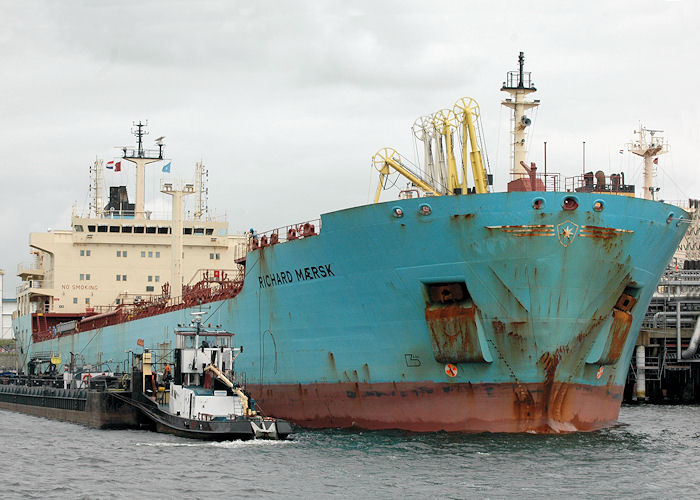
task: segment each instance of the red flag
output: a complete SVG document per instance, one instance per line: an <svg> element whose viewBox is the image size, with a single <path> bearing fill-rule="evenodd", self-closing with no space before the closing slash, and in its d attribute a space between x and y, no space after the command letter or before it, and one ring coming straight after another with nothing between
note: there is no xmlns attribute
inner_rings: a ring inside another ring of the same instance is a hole
<svg viewBox="0 0 700 500"><path fill-rule="evenodd" d="M658 157L656 157L655 159L654 157L653 163L658 165Z"/></svg>
<svg viewBox="0 0 700 500"><path fill-rule="evenodd" d="M121 169L121 162L116 162L115 165L115 172L119 172Z"/></svg>
<svg viewBox="0 0 700 500"><path fill-rule="evenodd" d="M144 340L142 339L138 339L137 341L137 345L142 346L144 346Z"/></svg>

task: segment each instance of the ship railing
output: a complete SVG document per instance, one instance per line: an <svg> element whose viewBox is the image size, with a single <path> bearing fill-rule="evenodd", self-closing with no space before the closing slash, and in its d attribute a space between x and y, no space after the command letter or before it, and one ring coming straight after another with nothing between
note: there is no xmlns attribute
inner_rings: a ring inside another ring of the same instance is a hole
<svg viewBox="0 0 700 500"><path fill-rule="evenodd" d="M227 218L226 214L217 214L207 213L196 218L192 211L188 211L184 214L183 221L188 222L196 221L207 222L226 222ZM101 217L96 217L95 220L106 219L128 219L133 221L135 214L135 210L106 210L101 213ZM146 220L159 221L170 221L172 213L165 211L144 211L144 217ZM88 214L84 214L81 218L89 219L93 218Z"/></svg>
<svg viewBox="0 0 700 500"><path fill-rule="evenodd" d="M46 279L44 280L29 280L22 283L16 287L16 294L18 297L21 293L31 289L48 289L53 288L53 279Z"/></svg>
<svg viewBox="0 0 700 500"><path fill-rule="evenodd" d="M123 147L122 150L123 154L123 158L135 158L158 159L163 160L162 149L154 149L140 148L142 149L135 148Z"/></svg>
<svg viewBox="0 0 700 500"><path fill-rule="evenodd" d="M520 81L520 71L509 71L507 74L506 82L504 82L504 86L510 88L525 88L527 89L532 88L533 84L531 77L531 72L522 72L522 81Z"/></svg>
<svg viewBox="0 0 700 500"><path fill-rule="evenodd" d="M700 285L700 270L682 269L671 269L664 273L659 281L659 286L681 285L696 286Z"/></svg>
<svg viewBox="0 0 700 500"><path fill-rule="evenodd" d="M300 223L284 226L261 233L257 233L252 229L247 233L248 239L248 250L254 250L281 243L313 236L320 234L321 228L321 218Z"/></svg>
<svg viewBox="0 0 700 500"><path fill-rule="evenodd" d="M673 330L677 329L678 319L678 313L674 304L662 310L659 310L646 313L642 322L642 328L650 329ZM683 329L691 329L695 327L697 321L700 316L700 310L693 310L686 305L680 312L680 327Z"/></svg>
<svg viewBox="0 0 700 500"><path fill-rule="evenodd" d="M202 269L201 273L195 273L195 277L189 283L195 283L183 285L182 295L173 297L169 295L170 288L168 282L163 285L162 295L150 295L122 294L118 297L119 303L113 310L120 309L122 315L128 319L145 316L149 316L170 310L193 306L202 303L206 303L236 295L242 289L244 280L244 271L237 269L226 270L222 277L222 270ZM216 274L217 270L220 274L217 278Z"/></svg>
<svg viewBox="0 0 700 500"><path fill-rule="evenodd" d="M86 308L85 312L91 315L96 314L101 314L110 312L114 310L118 307L116 304L111 304L109 305L96 305ZM90 316L85 316L88 317Z"/></svg>
<svg viewBox="0 0 700 500"><path fill-rule="evenodd" d="M22 262L17 265L17 275L27 274L43 276L46 272L39 263L38 257L30 262Z"/></svg>
<svg viewBox="0 0 700 500"><path fill-rule="evenodd" d="M692 212L697 211L700 207L700 200L696 199L691 199L687 199L679 200L664 200L664 202L673 205L677 206L684 209L689 210Z"/></svg>
<svg viewBox="0 0 700 500"><path fill-rule="evenodd" d="M644 373L646 381L658 381L662 378L670 357L669 354L664 347L658 355L646 355L643 369L645 373ZM636 356L633 356L630 362L629 373L635 382L639 376Z"/></svg>
<svg viewBox="0 0 700 500"><path fill-rule="evenodd" d="M555 192L562 191L563 188L561 180L561 174L554 172L552 173L536 172L531 174L521 173L511 173L510 176L511 181L522 179L528 187L527 190L533 191L540 190L543 185L545 190Z"/></svg>
<svg viewBox="0 0 700 500"><path fill-rule="evenodd" d="M565 191L570 192L591 192L629 194L634 195L636 186L625 184L624 174L612 174L608 176L604 175L600 170L594 174L592 171L582 175L565 178Z"/></svg>
<svg viewBox="0 0 700 500"><path fill-rule="evenodd" d="M213 285L220 284L230 281L242 281L244 278L244 273L238 268L234 269L214 268L199 268L185 286L192 286L201 283L208 283Z"/></svg>
<svg viewBox="0 0 700 500"><path fill-rule="evenodd" d="M234 257L234 262L239 263L239 264L244 261L248 251L249 242L246 240L243 242L239 241L239 242L234 243L233 249Z"/></svg>

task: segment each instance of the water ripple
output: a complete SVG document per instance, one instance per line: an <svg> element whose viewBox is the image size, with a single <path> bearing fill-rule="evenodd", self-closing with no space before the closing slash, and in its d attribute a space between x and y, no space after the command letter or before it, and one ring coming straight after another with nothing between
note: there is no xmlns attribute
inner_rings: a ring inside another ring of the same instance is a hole
<svg viewBox="0 0 700 500"><path fill-rule="evenodd" d="M227 498L238 495L269 498L386 497L426 498L438 495L447 498L481 497L498 498L506 497L621 496L657 497L697 495L693 482L700 453L700 434L697 430L698 407L623 406L618 426L597 432L560 435L457 434L451 433L418 434L396 431L298 430L292 441L200 442L145 431L123 430L104 431L0 410L0 432L6 466L0 469L3 498L97 498L112 499L146 497L150 499L183 498Z"/></svg>

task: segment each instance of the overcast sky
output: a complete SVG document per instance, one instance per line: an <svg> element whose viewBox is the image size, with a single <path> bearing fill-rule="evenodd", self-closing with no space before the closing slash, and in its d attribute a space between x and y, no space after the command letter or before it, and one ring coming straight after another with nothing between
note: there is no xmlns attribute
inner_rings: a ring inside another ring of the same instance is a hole
<svg viewBox="0 0 700 500"><path fill-rule="evenodd" d="M696 159L700 136L698 93L700 2L655 0L566 2L556 1L357 2L337 1L36 1L0 0L0 153L2 228L0 267L6 270L4 297L14 297L16 264L29 260L28 232L70 227L71 206L87 209L90 165L97 156L107 161L119 156L113 147L135 143L129 129L134 120L149 120L148 147L156 137L164 135L173 177L192 178L194 163L202 159L210 171L210 205L216 214L227 214L231 231L264 230L317 217L323 213L366 203L378 180L370 162L377 149L391 145L413 160L416 147L409 128L417 117L451 106L460 97L471 96L480 102L486 142L497 189L504 189L508 167L508 113L499 103L506 96L499 91L508 71L517 69L517 53L523 50L542 104L533 116L529 160L542 164L544 140L548 145L547 170L574 176L581 171L582 141L586 141L586 170L625 171L627 180L642 185L641 161L629 153L619 154L641 120L648 128L663 129L673 151L660 159L657 183L666 201L700 196ZM147 172L149 207L156 209L163 205L156 186L162 174L157 166ZM128 167L121 175L106 173L107 183L134 185L134 174Z"/></svg>

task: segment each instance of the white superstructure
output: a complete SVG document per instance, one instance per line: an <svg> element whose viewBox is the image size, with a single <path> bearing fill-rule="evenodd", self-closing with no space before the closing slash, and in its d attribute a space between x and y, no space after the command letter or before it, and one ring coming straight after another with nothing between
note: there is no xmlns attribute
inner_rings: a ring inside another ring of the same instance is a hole
<svg viewBox="0 0 700 500"><path fill-rule="evenodd" d="M144 208L144 189L142 175L137 175L137 195L135 204L129 202L125 185L109 187L109 203L105 204L101 194L103 190L102 160L96 160L91 172L93 178L90 212L86 217L73 213L70 229L29 234L31 261L18 265L17 274L22 281L17 290L17 314L24 315L35 312L76 314L98 312L125 303L133 303L155 295L177 298L183 285L195 284L206 270L216 270L216 277L231 276L238 272L235 260L245 254L246 236L228 234L228 222L211 220L206 212L206 187L202 181L203 166L197 165L197 183L182 184L178 189L195 194L198 201L196 216L185 218L181 203L173 203L173 216L168 219L154 219ZM158 142L158 150L144 150L142 142L144 125L138 122L136 132L139 146L134 149L122 148L121 168L129 168L129 162L134 163L138 174L150 162L162 160L162 137ZM162 187L169 193L175 188L171 185ZM175 255L172 248L182 248ZM177 274L174 287L173 273ZM195 193L195 184L200 192Z"/></svg>

